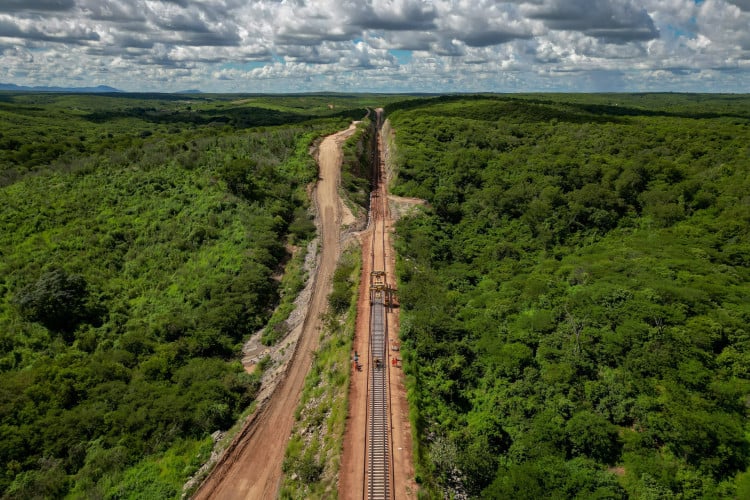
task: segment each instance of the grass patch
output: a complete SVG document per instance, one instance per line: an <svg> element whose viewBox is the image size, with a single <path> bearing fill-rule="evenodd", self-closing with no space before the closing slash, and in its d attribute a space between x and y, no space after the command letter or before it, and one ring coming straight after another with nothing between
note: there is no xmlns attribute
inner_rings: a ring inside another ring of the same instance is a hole
<svg viewBox="0 0 750 500"><path fill-rule="evenodd" d="M348 393L350 370L350 356L356 317L356 304L362 251L357 247L348 250L344 253L334 277L334 289L345 290L348 298L347 307L337 313L334 305L326 315L320 345L307 378L299 406L295 414L296 421L283 463L284 477L279 497L286 499L334 498L337 494L337 479L339 471L348 404Z"/></svg>

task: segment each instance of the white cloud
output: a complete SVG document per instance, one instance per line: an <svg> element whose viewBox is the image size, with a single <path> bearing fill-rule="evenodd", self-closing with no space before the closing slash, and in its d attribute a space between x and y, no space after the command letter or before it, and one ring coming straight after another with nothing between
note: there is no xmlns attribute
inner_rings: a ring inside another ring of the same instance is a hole
<svg viewBox="0 0 750 500"><path fill-rule="evenodd" d="M739 7L743 10L746 11L750 11L750 0L728 0L728 2L733 4Z"/></svg>
<svg viewBox="0 0 750 500"><path fill-rule="evenodd" d="M198 87L208 91L292 91L309 90L487 91L607 89L625 90L672 89L745 91L750 53L750 0L628 0L356 0L6 0L0 3L0 81L31 85L84 85L104 83L130 90L174 90ZM409 51L409 57L397 57L393 50Z"/></svg>
<svg viewBox="0 0 750 500"><path fill-rule="evenodd" d="M444 1L439 24L442 32L448 37L461 40L467 45L478 47L502 44L516 39L531 38L534 33L536 23L522 16L516 7L511 4L502 4L489 0L455 0L446 5Z"/></svg>
<svg viewBox="0 0 750 500"><path fill-rule="evenodd" d="M736 57L740 52L744 52L744 57L748 57L747 51L750 51L750 12L741 10L738 6L723 0L706 0L700 7L696 21L702 33L711 40L713 49L714 47L717 53L721 53L728 58Z"/></svg>
<svg viewBox="0 0 750 500"><path fill-rule="evenodd" d="M615 43L625 43L630 41L649 40L658 37L658 32L652 18L639 2L632 0L601 0L594 2L587 0L550 0L541 5L525 6L524 11L529 17L543 21L552 30L578 31L588 35Z"/></svg>

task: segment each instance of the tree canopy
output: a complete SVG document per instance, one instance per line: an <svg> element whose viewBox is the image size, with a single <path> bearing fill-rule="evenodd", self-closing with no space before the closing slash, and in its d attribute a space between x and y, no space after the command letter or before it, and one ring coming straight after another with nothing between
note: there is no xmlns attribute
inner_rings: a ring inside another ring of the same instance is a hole
<svg viewBox="0 0 750 500"><path fill-rule="evenodd" d="M486 498L687 498L732 497L745 488L750 455L746 403L750 387L748 330L750 270L750 172L750 100L746 96L654 95L604 95L456 96L415 100L387 108L395 132L396 194L426 198L430 207L397 223L397 244L403 350L420 450L419 478L429 491L453 491Z"/></svg>
<svg viewBox="0 0 750 500"><path fill-rule="evenodd" d="M260 374L247 375L238 360L242 341L265 324L283 292L278 279L295 245L305 243L315 232L308 213L306 185L317 177L310 150L317 138L348 126L350 116L364 116L359 100L332 112L321 97L240 100L236 97L104 96L9 94L0 99L0 354L0 498L178 498L184 481L210 456L213 432L229 429L254 400Z"/></svg>

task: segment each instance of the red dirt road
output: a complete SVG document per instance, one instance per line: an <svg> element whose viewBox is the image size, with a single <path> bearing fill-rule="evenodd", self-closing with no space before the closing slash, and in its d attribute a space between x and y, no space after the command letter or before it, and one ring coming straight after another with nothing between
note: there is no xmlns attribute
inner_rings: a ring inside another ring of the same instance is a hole
<svg viewBox="0 0 750 500"><path fill-rule="evenodd" d="M340 229L342 217L342 204L338 194L342 154L340 144L356 130L353 126L346 130L328 137L320 144L318 160L320 176L316 191L316 204L319 216L322 245L310 306L303 324L303 329L287 372L269 400L249 418L236 438L224 453L210 475L194 496L195 499L268 499L277 497L282 473L281 468L286 446L293 426L295 410L299 402L304 380L311 366L313 351L318 347L321 315L327 309L327 299L331 286L331 279L340 255Z"/></svg>

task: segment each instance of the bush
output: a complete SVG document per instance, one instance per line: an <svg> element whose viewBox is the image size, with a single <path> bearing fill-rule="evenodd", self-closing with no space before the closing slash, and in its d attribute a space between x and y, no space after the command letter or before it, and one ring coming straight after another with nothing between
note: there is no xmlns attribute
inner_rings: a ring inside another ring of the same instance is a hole
<svg viewBox="0 0 750 500"><path fill-rule="evenodd" d="M39 322L52 331L61 332L72 332L78 324L89 316L89 311L87 307L87 300L89 296L86 282L82 276L68 273L62 269L56 268L42 274L36 282L21 289L15 298L15 302L24 318L33 322Z"/></svg>

